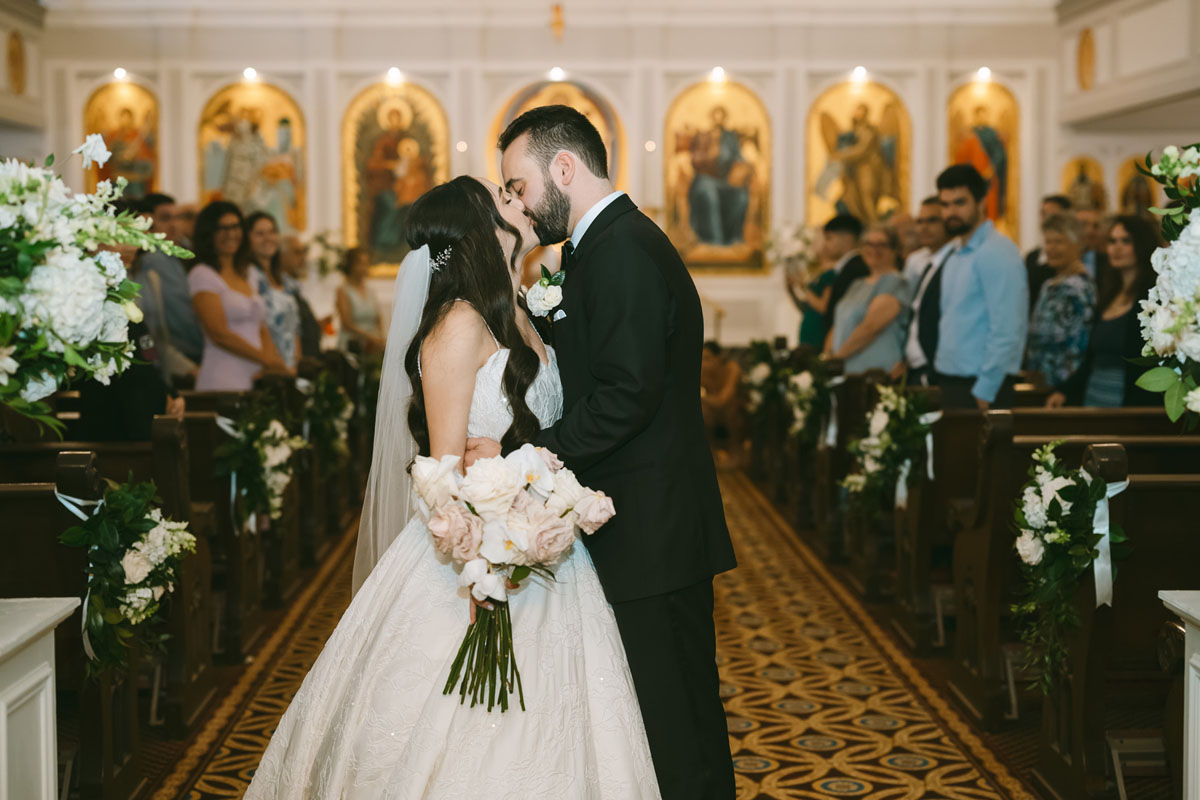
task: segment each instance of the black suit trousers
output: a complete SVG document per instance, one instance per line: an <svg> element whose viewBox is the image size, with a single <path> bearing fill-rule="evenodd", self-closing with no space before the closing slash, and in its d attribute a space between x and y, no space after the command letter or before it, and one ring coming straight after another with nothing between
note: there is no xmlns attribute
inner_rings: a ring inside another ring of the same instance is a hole
<svg viewBox="0 0 1200 800"><path fill-rule="evenodd" d="M642 712L661 793L662 800L732 800L736 793L726 718L720 697L713 616L714 602L712 580L706 580L677 591L613 605Z"/></svg>

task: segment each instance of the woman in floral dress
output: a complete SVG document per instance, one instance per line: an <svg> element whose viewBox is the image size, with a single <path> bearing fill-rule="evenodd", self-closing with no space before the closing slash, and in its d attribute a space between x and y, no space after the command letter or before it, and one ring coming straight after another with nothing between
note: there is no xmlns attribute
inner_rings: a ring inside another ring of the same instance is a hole
<svg viewBox="0 0 1200 800"><path fill-rule="evenodd" d="M1043 226L1045 259L1055 275L1042 286L1033 309L1029 327L1025 369L1041 372L1049 385L1060 389L1080 365L1087 350L1096 304L1095 289L1081 259L1083 230L1081 224L1073 217L1063 213L1048 218Z"/></svg>

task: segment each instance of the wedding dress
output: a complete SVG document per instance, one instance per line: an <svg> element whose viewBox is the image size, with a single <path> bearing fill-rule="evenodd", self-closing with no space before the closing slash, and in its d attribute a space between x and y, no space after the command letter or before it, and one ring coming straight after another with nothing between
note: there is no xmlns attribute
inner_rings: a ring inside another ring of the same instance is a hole
<svg viewBox="0 0 1200 800"><path fill-rule="evenodd" d="M262 798L488 800L657 800L659 795L640 712L617 626L585 547L578 543L556 571L557 582L529 580L509 596L516 654L523 681L526 711L514 700L508 712L461 704L457 692L443 696L444 685L468 624L468 602L457 587L455 570L437 556L424 523L415 516L386 550L350 605L278 726L245 797L254 800ZM500 440L513 419L501 385L508 351L499 348L478 371L469 419L469 436ZM562 392L555 352L547 346L548 358L528 390L527 403L544 428L554 423L562 413Z"/></svg>

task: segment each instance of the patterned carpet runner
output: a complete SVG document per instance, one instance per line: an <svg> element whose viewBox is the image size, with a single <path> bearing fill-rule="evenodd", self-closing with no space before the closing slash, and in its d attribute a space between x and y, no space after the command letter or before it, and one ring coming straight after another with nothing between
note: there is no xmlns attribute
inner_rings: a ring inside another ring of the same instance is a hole
<svg viewBox="0 0 1200 800"><path fill-rule="evenodd" d="M718 651L740 800L850 797L877 800L1033 800L1032 796L993 755L852 596L802 544L745 477L725 473L722 488L740 567L716 580ZM276 724L348 603L353 552L351 536L338 548L295 605L154 796L156 800L234 798L242 795Z"/></svg>

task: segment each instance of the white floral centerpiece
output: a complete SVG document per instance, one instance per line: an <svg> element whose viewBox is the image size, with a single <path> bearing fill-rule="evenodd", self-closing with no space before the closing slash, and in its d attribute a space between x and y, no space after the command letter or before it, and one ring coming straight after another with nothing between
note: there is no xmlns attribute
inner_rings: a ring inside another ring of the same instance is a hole
<svg viewBox="0 0 1200 800"><path fill-rule="evenodd" d="M128 325L143 318L135 303L141 286L128 280L120 255L98 249L104 245L127 245L188 257L192 254L166 240L162 234L148 234L150 221L127 212L116 214L113 205L126 187L126 180L102 181L93 194L73 193L51 169L52 156L41 169L11 158L0 163L0 403L61 432L44 399L71 381L92 378L105 385L132 362L134 348L128 337ZM82 156L85 170L110 158L100 135L92 135L75 153Z"/></svg>
<svg viewBox="0 0 1200 800"><path fill-rule="evenodd" d="M489 713L497 703L506 712L511 694L516 694L524 711L523 691L515 654L507 595L533 574L553 581L553 569L568 554L578 533L593 534L616 513L611 498L582 486L572 472L550 451L527 444L507 456L479 460L461 474L457 455L434 459L418 455L410 469L420 515L426 520L436 551L459 569L459 585L478 601L492 607L478 607L453 665L443 693L450 694L461 681L460 703L470 695L472 706L486 701Z"/></svg>
<svg viewBox="0 0 1200 800"><path fill-rule="evenodd" d="M1097 598L1103 603L1106 590L1111 599L1111 552L1119 554L1126 538L1116 525L1107 530L1097 529L1097 506L1124 487L1112 486L1080 469L1067 469L1054 453L1060 442L1052 442L1034 452L1028 480L1015 504L1014 523L1017 534L1014 546L1022 564L1021 601L1012 607L1021 621L1021 637L1026 646L1027 669L1036 676L1037 685L1048 695L1066 670L1067 635L1080 624L1075 607L1075 592L1083 573L1097 561L1108 571L1097 576ZM1108 514L1098 516L1106 522Z"/></svg>
<svg viewBox="0 0 1200 800"><path fill-rule="evenodd" d="M1192 213L1200 204L1200 144L1182 150L1172 146L1165 148L1161 160L1154 164L1147 155L1145 172L1163 185L1166 196L1176 203L1174 207L1150 209L1162 217L1164 235L1169 244L1153 253L1152 262L1158 278L1147 299L1143 301L1139 316L1144 341L1143 360L1151 369L1138 378L1137 385L1149 391L1163 393L1166 411L1173 421L1184 417L1187 429L1194 428L1200 417L1200 216Z"/></svg>
<svg viewBox="0 0 1200 800"><path fill-rule="evenodd" d="M83 614L84 649L89 659L88 674L95 675L106 669L122 667L128 660L128 647L135 644L144 649L160 648L163 638L147 622L162 622L156 617L164 600L174 589L183 557L196 550L196 539L187 529L187 523L174 521L164 516L155 499L156 489L153 483L109 484L102 501L96 503L90 515L68 505L82 520L81 524L64 532L59 539L66 545L86 549L88 556L88 591Z"/></svg>

